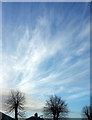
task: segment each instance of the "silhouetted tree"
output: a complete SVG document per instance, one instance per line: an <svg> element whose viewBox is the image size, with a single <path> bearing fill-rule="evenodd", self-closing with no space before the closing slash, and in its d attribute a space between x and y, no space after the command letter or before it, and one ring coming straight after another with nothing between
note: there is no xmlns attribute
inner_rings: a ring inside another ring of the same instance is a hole
<svg viewBox="0 0 92 120"><path fill-rule="evenodd" d="M67 115L68 111L69 113L67 106L68 105L64 102L66 101L64 101L59 97L55 95L56 96L51 96L46 102L46 107L44 107L43 111L45 115L46 116L51 117L49 116L53 116L53 120L58 120L59 116L63 117L63 116Z"/></svg>
<svg viewBox="0 0 92 120"><path fill-rule="evenodd" d="M85 106L84 108L83 106L82 112L85 117L89 120L92 120L92 115L91 110L92 112L92 107Z"/></svg>
<svg viewBox="0 0 92 120"><path fill-rule="evenodd" d="M9 95L8 96L8 97L5 102L6 111L9 113L14 112L15 112L15 120L18 120L18 115L21 116L25 115L24 114L24 109L25 97L23 93L19 91L11 91Z"/></svg>

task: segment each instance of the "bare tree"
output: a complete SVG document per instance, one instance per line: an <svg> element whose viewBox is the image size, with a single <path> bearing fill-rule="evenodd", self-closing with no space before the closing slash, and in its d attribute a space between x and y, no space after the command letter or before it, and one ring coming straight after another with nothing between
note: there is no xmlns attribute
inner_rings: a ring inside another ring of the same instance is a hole
<svg viewBox="0 0 92 120"><path fill-rule="evenodd" d="M67 115L68 111L69 113L67 106L68 105L64 102L66 101L64 101L59 97L55 95L56 96L52 96L49 98L50 99L46 101L46 107L44 107L43 111L45 115L45 116L49 117L53 116L53 120L58 120L59 116L63 117L63 116Z"/></svg>
<svg viewBox="0 0 92 120"><path fill-rule="evenodd" d="M92 110L92 107L85 106L85 108L84 106L82 110L83 116L85 116L88 120L92 120L92 112L91 114Z"/></svg>
<svg viewBox="0 0 92 120"><path fill-rule="evenodd" d="M8 97L5 102L5 103L6 110L8 113L15 112L15 120L18 120L18 115L21 116L23 116L24 112L24 109L25 97L23 93L19 91L11 91L9 95L8 96Z"/></svg>

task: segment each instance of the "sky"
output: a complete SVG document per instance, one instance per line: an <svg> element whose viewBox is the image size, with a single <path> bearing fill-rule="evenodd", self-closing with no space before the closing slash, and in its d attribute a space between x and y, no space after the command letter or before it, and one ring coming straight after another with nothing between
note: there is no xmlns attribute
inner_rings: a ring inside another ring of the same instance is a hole
<svg viewBox="0 0 92 120"><path fill-rule="evenodd" d="M17 89L25 93L26 97L26 116L29 117L36 112L40 113L39 115L43 114L42 109L45 105L46 100L48 99L50 95L55 95L59 96L64 100L65 100L68 106L70 112L68 117L82 117L81 112L83 107L90 104L90 3L86 2L54 2L55 3L49 2L14 2L7 2L2 4L2 74L0 75L1 81L0 79L0 84L2 84L2 94L0 91L0 96L4 99L6 98L9 91L13 89L15 90Z"/></svg>

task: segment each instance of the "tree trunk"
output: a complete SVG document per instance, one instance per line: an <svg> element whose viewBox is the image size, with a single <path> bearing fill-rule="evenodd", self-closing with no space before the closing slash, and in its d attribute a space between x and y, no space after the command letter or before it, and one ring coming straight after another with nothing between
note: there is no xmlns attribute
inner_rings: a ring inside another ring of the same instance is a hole
<svg viewBox="0 0 92 120"><path fill-rule="evenodd" d="M59 111L58 113L57 111L56 120L58 120L59 115Z"/></svg>
<svg viewBox="0 0 92 120"><path fill-rule="evenodd" d="M58 120L59 114L57 112L56 120Z"/></svg>
<svg viewBox="0 0 92 120"><path fill-rule="evenodd" d="M57 120L58 120L58 115L56 119Z"/></svg>
<svg viewBox="0 0 92 120"><path fill-rule="evenodd" d="M15 107L15 120L18 120L18 114L17 107Z"/></svg>
<svg viewBox="0 0 92 120"><path fill-rule="evenodd" d="M53 120L55 120L55 115L53 115Z"/></svg>

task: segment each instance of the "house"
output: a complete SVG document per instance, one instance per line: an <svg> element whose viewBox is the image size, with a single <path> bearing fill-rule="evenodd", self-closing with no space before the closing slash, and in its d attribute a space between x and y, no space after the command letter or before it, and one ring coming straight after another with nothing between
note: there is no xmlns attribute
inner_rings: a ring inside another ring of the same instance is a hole
<svg viewBox="0 0 92 120"><path fill-rule="evenodd" d="M14 120L14 118L12 118L9 116L1 112L0 113L0 120Z"/></svg>
<svg viewBox="0 0 92 120"><path fill-rule="evenodd" d="M34 116L31 117L26 119L27 120L45 120L42 118L38 117L38 114L36 113L35 112Z"/></svg>

